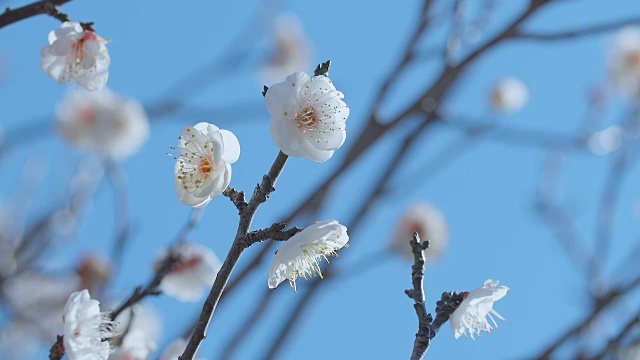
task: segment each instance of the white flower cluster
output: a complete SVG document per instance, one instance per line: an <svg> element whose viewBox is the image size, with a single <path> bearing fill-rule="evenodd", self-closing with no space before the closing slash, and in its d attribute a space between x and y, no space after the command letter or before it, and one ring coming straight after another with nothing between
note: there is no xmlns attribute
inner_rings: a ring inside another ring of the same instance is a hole
<svg viewBox="0 0 640 360"><path fill-rule="evenodd" d="M346 140L346 121L349 115L349 108L342 100L344 96L326 75L310 77L302 72L296 72L281 82L270 87L265 96L265 102L271 117L271 138L284 154L294 157L304 157L317 162L327 161ZM174 182L179 200L184 204L196 208L205 206L214 198L222 194L230 184L232 171L231 165L238 160L241 146L233 133L208 123L199 123L192 127L184 127L177 147L171 149L178 152L174 169ZM296 234L281 246L269 270L268 286L273 289L287 278L295 290L295 280L299 277L321 276L320 261L328 256L335 256L337 250L345 246L348 240L346 228L334 220L317 222ZM183 301L196 301L201 297L204 289L211 284L219 268L219 262L211 260L216 255L205 255L208 251L193 251L193 258L188 257L181 266L163 280L163 291Z"/></svg>

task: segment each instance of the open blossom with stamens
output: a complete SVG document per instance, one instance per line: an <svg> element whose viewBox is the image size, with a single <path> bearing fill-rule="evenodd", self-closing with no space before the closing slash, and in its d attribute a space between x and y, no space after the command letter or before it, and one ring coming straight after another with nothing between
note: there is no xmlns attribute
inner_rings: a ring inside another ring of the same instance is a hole
<svg viewBox="0 0 640 360"><path fill-rule="evenodd" d="M473 340L475 335L480 335L481 331L490 332L495 328L488 322L487 316L492 322L496 329L498 326L492 314L504 321L505 319L493 309L494 303L504 297L509 289L507 286L499 286L499 281L489 280L485 281L483 286L468 293L463 293L464 299L456 310L451 315L449 320L456 340L463 334L469 334Z"/></svg>
<svg viewBox="0 0 640 360"><path fill-rule="evenodd" d="M491 93L491 105L495 111L508 114L509 113L514 113L522 109L526 104L528 100L529 94L527 87L520 79L509 77L501 80L496 84Z"/></svg>
<svg viewBox="0 0 640 360"><path fill-rule="evenodd" d="M137 100L125 99L105 88L100 91L92 92L81 90L71 90L57 109L58 129L63 138L73 146L83 150L93 151L103 156L116 160L123 160L139 150L149 135L149 124L147 116L142 106Z"/></svg>
<svg viewBox="0 0 640 360"><path fill-rule="evenodd" d="M325 76L315 76L311 78L304 72L296 72L286 78L284 82L273 85L268 90L265 96L266 105L271 117L270 127L272 139L282 152L292 157L303 157L318 162L324 162L331 158L335 150L342 146L346 138L346 121L350 112L349 108L342 100L344 95L336 89L331 80Z"/></svg>
<svg viewBox="0 0 640 360"><path fill-rule="evenodd" d="M48 37L49 45L45 46L41 53L41 68L58 83L64 85L75 81L81 86L91 91L99 90L108 82L110 58L106 44L108 42L90 30L84 30L80 23L67 21L61 24L59 28L50 32Z"/></svg>
<svg viewBox="0 0 640 360"><path fill-rule="evenodd" d="M173 149L180 152L174 170L174 183L177 190L178 199L184 204L196 208L204 206L214 198L218 196L229 186L232 173L231 164L236 162L240 154L240 145L235 135L227 130L222 130L212 124L201 122L192 127L183 128L178 147Z"/></svg>
<svg viewBox="0 0 640 360"><path fill-rule="evenodd" d="M420 202L412 205L406 210L398 224L392 239L391 245L391 249L398 254L410 261L415 259L408 241L412 238L414 232L418 233L422 241L429 240L429 247L425 250L426 260L431 261L439 259L447 249L448 243L448 228L446 220L443 214L431 204L424 202Z"/></svg>
<svg viewBox="0 0 640 360"><path fill-rule="evenodd" d="M275 288L282 282L288 279L292 287L296 290L296 279L300 277L309 278L317 275L322 277L320 263L323 258L328 261L327 256L337 256L336 251L346 245L349 239L346 227L333 220L326 220L310 225L287 240L277 251L268 273L268 282L269 288Z"/></svg>
<svg viewBox="0 0 640 360"><path fill-rule="evenodd" d="M614 84L624 93L634 96L640 96L640 28L636 27L628 27L623 29L617 34L612 47L610 51L608 64L610 76Z"/></svg>
<svg viewBox="0 0 640 360"><path fill-rule="evenodd" d="M65 307L65 313L63 318L64 324L64 348L70 360L107 360L110 352L110 345L108 340L115 335L113 330L114 324L110 319L109 313L100 311L98 300L90 299L90 293L86 290L72 293L70 296Z"/></svg>
<svg viewBox="0 0 640 360"><path fill-rule="evenodd" d="M177 252L180 260L163 279L160 285L160 289L166 294L184 302L194 302L200 300L203 296L211 287L222 264L215 254L209 249L203 246L195 244L183 244Z"/></svg>

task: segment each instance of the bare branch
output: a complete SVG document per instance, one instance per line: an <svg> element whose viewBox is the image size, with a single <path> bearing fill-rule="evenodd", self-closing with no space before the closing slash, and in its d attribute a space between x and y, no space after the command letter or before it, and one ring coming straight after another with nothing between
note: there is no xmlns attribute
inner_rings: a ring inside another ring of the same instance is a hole
<svg viewBox="0 0 640 360"><path fill-rule="evenodd" d="M640 24L640 16L638 16L622 20L588 27L580 29L570 30L552 33L518 32L515 38L528 40L541 41L554 41L574 39L594 35L611 31L630 25L636 25Z"/></svg>
<svg viewBox="0 0 640 360"><path fill-rule="evenodd" d="M413 350L411 360L419 360L423 359L428 350L431 340L435 334L432 334L430 325L434 318L427 312L425 304L425 297L423 285L425 270L425 258L424 251L429 247L429 242L425 240L422 244L418 233L414 231L413 238L409 241L414 257L414 264L412 267L412 279L413 289L405 291L409 298L414 299L414 306L418 320L418 332L413 346Z"/></svg>
<svg viewBox="0 0 640 360"><path fill-rule="evenodd" d="M41 1L38 1L22 7L14 9L7 8L0 16L0 28L1 28L19 21L38 15L47 14L61 21L68 21L68 17L58 11L57 7L71 1L72 0L45 0Z"/></svg>
<svg viewBox="0 0 640 360"><path fill-rule="evenodd" d="M263 177L263 181L257 185L251 198L247 206L241 214L236 235L228 254L223 264L216 277L215 281L205 302L197 324L183 353L179 358L181 360L193 360L201 343L206 337L206 331L224 290L226 284L233 270L243 251L250 245L245 239L259 205L267 200L271 192L275 191L274 187L289 157L280 151L268 174Z"/></svg>
<svg viewBox="0 0 640 360"><path fill-rule="evenodd" d="M532 358L539 360L548 360L552 358L552 356L561 346L580 334L592 324L605 309L612 305L623 296L629 293L639 286L640 286L640 276L637 277L623 285L613 288L607 293L598 298L594 305L593 310L583 319L567 330L552 343L547 347L540 352L542 353Z"/></svg>
<svg viewBox="0 0 640 360"><path fill-rule="evenodd" d="M615 352L618 350L621 343L628 334L636 327L640 324L640 313L636 313L620 330L617 335L610 339L606 346L602 350L602 351L590 359L594 360L598 360L608 358L615 358ZM609 355L609 357L606 356Z"/></svg>
<svg viewBox="0 0 640 360"><path fill-rule="evenodd" d="M129 298L126 300L117 308L111 313L111 320L115 320L117 316L125 310L138 303L147 296L154 295L158 295L162 292L159 289L160 284L165 276L171 271L175 264L180 261L180 256L174 248L169 253L157 267L153 279L144 287L140 286L136 288Z"/></svg>

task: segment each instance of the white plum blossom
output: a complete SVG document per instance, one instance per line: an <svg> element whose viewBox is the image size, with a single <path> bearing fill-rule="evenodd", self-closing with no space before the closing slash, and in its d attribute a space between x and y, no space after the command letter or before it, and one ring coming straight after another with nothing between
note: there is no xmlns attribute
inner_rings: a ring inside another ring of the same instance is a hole
<svg viewBox="0 0 640 360"><path fill-rule="evenodd" d="M149 134L149 124L147 116L141 104L137 100L124 99L107 89L91 92L78 89L69 92L63 101L57 109L58 127L63 138L73 146L82 150L95 152L102 156L116 160L125 159L140 149Z"/></svg>
<svg viewBox="0 0 640 360"><path fill-rule="evenodd" d="M285 280L289 280L291 286L296 290L296 279L300 277L309 278L317 275L322 277L320 263L323 258L328 261L327 256L337 256L336 251L346 245L349 238L346 227L333 220L326 220L310 225L287 240L277 251L268 273L268 284L271 289L275 288Z"/></svg>
<svg viewBox="0 0 640 360"><path fill-rule="evenodd" d="M481 331L490 332L494 329L488 321L487 316L492 322L497 329L498 326L492 314L504 321L505 319L493 309L494 303L504 297L509 289L507 286L499 286L499 281L489 280L485 281L483 286L466 294L463 301L450 317L449 321L455 337L457 339L463 334L469 334L473 340L475 335L480 335Z"/></svg>
<svg viewBox="0 0 640 360"><path fill-rule="evenodd" d="M157 348L157 341L160 334L161 323L157 314L150 308L137 305L128 310L123 312L115 319L116 323L116 332L122 334L126 333L120 346L109 356L109 360L146 360Z"/></svg>
<svg viewBox="0 0 640 360"><path fill-rule="evenodd" d="M275 45L272 56L267 64L262 68L261 72L263 83L270 85L281 80L283 78L300 69L305 69L310 67L311 51L309 41L304 31L300 21L294 14L286 14L276 17L274 24L274 31Z"/></svg>
<svg viewBox="0 0 640 360"><path fill-rule="evenodd" d="M211 287L222 264L216 255L209 249L203 246L195 244L183 244L177 251L180 260L163 279L160 285L160 289L166 294L179 300L185 302L194 302L200 300L203 296Z"/></svg>
<svg viewBox="0 0 640 360"><path fill-rule="evenodd" d="M521 80L511 77L503 78L496 84L491 93L491 103L492 107L495 111L507 114L510 113L514 113L522 109L526 104L528 100L529 94L527 87Z"/></svg>
<svg viewBox="0 0 640 360"><path fill-rule="evenodd" d="M171 343L164 351L158 360L174 360L181 356L185 349L188 343L184 338L178 338Z"/></svg>
<svg viewBox="0 0 640 360"><path fill-rule="evenodd" d="M346 138L346 121L350 112L349 108L342 100L344 95L336 89L331 80L325 76L315 76L311 78L304 72L297 72L287 77L285 81L274 85L269 88L265 96L266 105L271 117L270 127L272 139L284 154L294 157L303 157L318 162L324 162L333 156L334 151L342 146Z"/></svg>
<svg viewBox="0 0 640 360"><path fill-rule="evenodd" d="M618 32L616 36L612 47L610 51L608 65L610 77L616 87L622 92L635 97L640 96L640 28L636 27L627 27Z"/></svg>
<svg viewBox="0 0 640 360"><path fill-rule="evenodd" d="M227 130L223 130L212 124L201 122L192 127L183 128L178 147L173 149L179 152L174 170L174 184L176 188L178 198L183 204L197 208L205 206L214 198L218 196L229 186L232 173L231 165L238 160L240 153L240 146L238 140L234 134Z"/></svg>
<svg viewBox="0 0 640 360"><path fill-rule="evenodd" d="M391 244L391 249L408 260L413 261L414 257L409 242L415 231L419 234L421 241L429 240L429 246L425 253L427 261L432 262L440 258L444 253L448 247L449 235L448 226L444 215L436 208L432 205L426 202L421 202L410 205L401 218L394 233Z"/></svg>
<svg viewBox="0 0 640 360"><path fill-rule="evenodd" d="M62 85L74 82L91 91L100 90L107 82L109 74L110 57L106 46L108 42L90 30L85 30L80 23L66 21L59 28L49 33L48 39L49 45L45 46L41 52L41 69L58 83Z"/></svg>
<svg viewBox="0 0 640 360"><path fill-rule="evenodd" d="M67 355L70 360L107 360L110 352L110 344L108 340L116 335L113 330L114 324L110 319L108 312L101 312L98 301L90 298L90 294L87 290L71 293L65 307L65 312L63 317L64 325L64 347Z"/></svg>
<svg viewBox="0 0 640 360"><path fill-rule="evenodd" d="M588 147L594 154L601 155L605 155L619 149L622 143L624 135L624 129L618 125L614 125L594 133L588 138Z"/></svg>

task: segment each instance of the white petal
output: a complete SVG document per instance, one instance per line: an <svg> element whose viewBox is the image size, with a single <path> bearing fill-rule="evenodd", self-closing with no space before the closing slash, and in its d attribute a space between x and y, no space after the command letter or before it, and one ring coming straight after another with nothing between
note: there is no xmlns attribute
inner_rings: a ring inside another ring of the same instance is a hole
<svg viewBox="0 0 640 360"><path fill-rule="evenodd" d="M303 72L296 72L286 78L284 82L273 85L269 88L265 97L265 103L269 112L272 117L289 116L296 112L298 108L298 94L303 86L309 80L309 76Z"/></svg>
<svg viewBox="0 0 640 360"><path fill-rule="evenodd" d="M317 149L308 141L305 138L303 141L299 141L298 145L304 157L313 161L319 162L321 163L326 161L333 156L334 150L323 150Z"/></svg>
<svg viewBox="0 0 640 360"><path fill-rule="evenodd" d="M223 140L223 147L224 151L222 155L223 160L229 163L235 163L238 159L240 155L240 147L239 142L236 136L231 132L227 130L219 130Z"/></svg>
<svg viewBox="0 0 640 360"><path fill-rule="evenodd" d="M270 123L270 130L273 141L280 150L287 155L294 157L302 157L303 153L299 149L298 143L300 138L302 138L302 134L298 129L296 124L286 119L279 117L273 117Z"/></svg>

